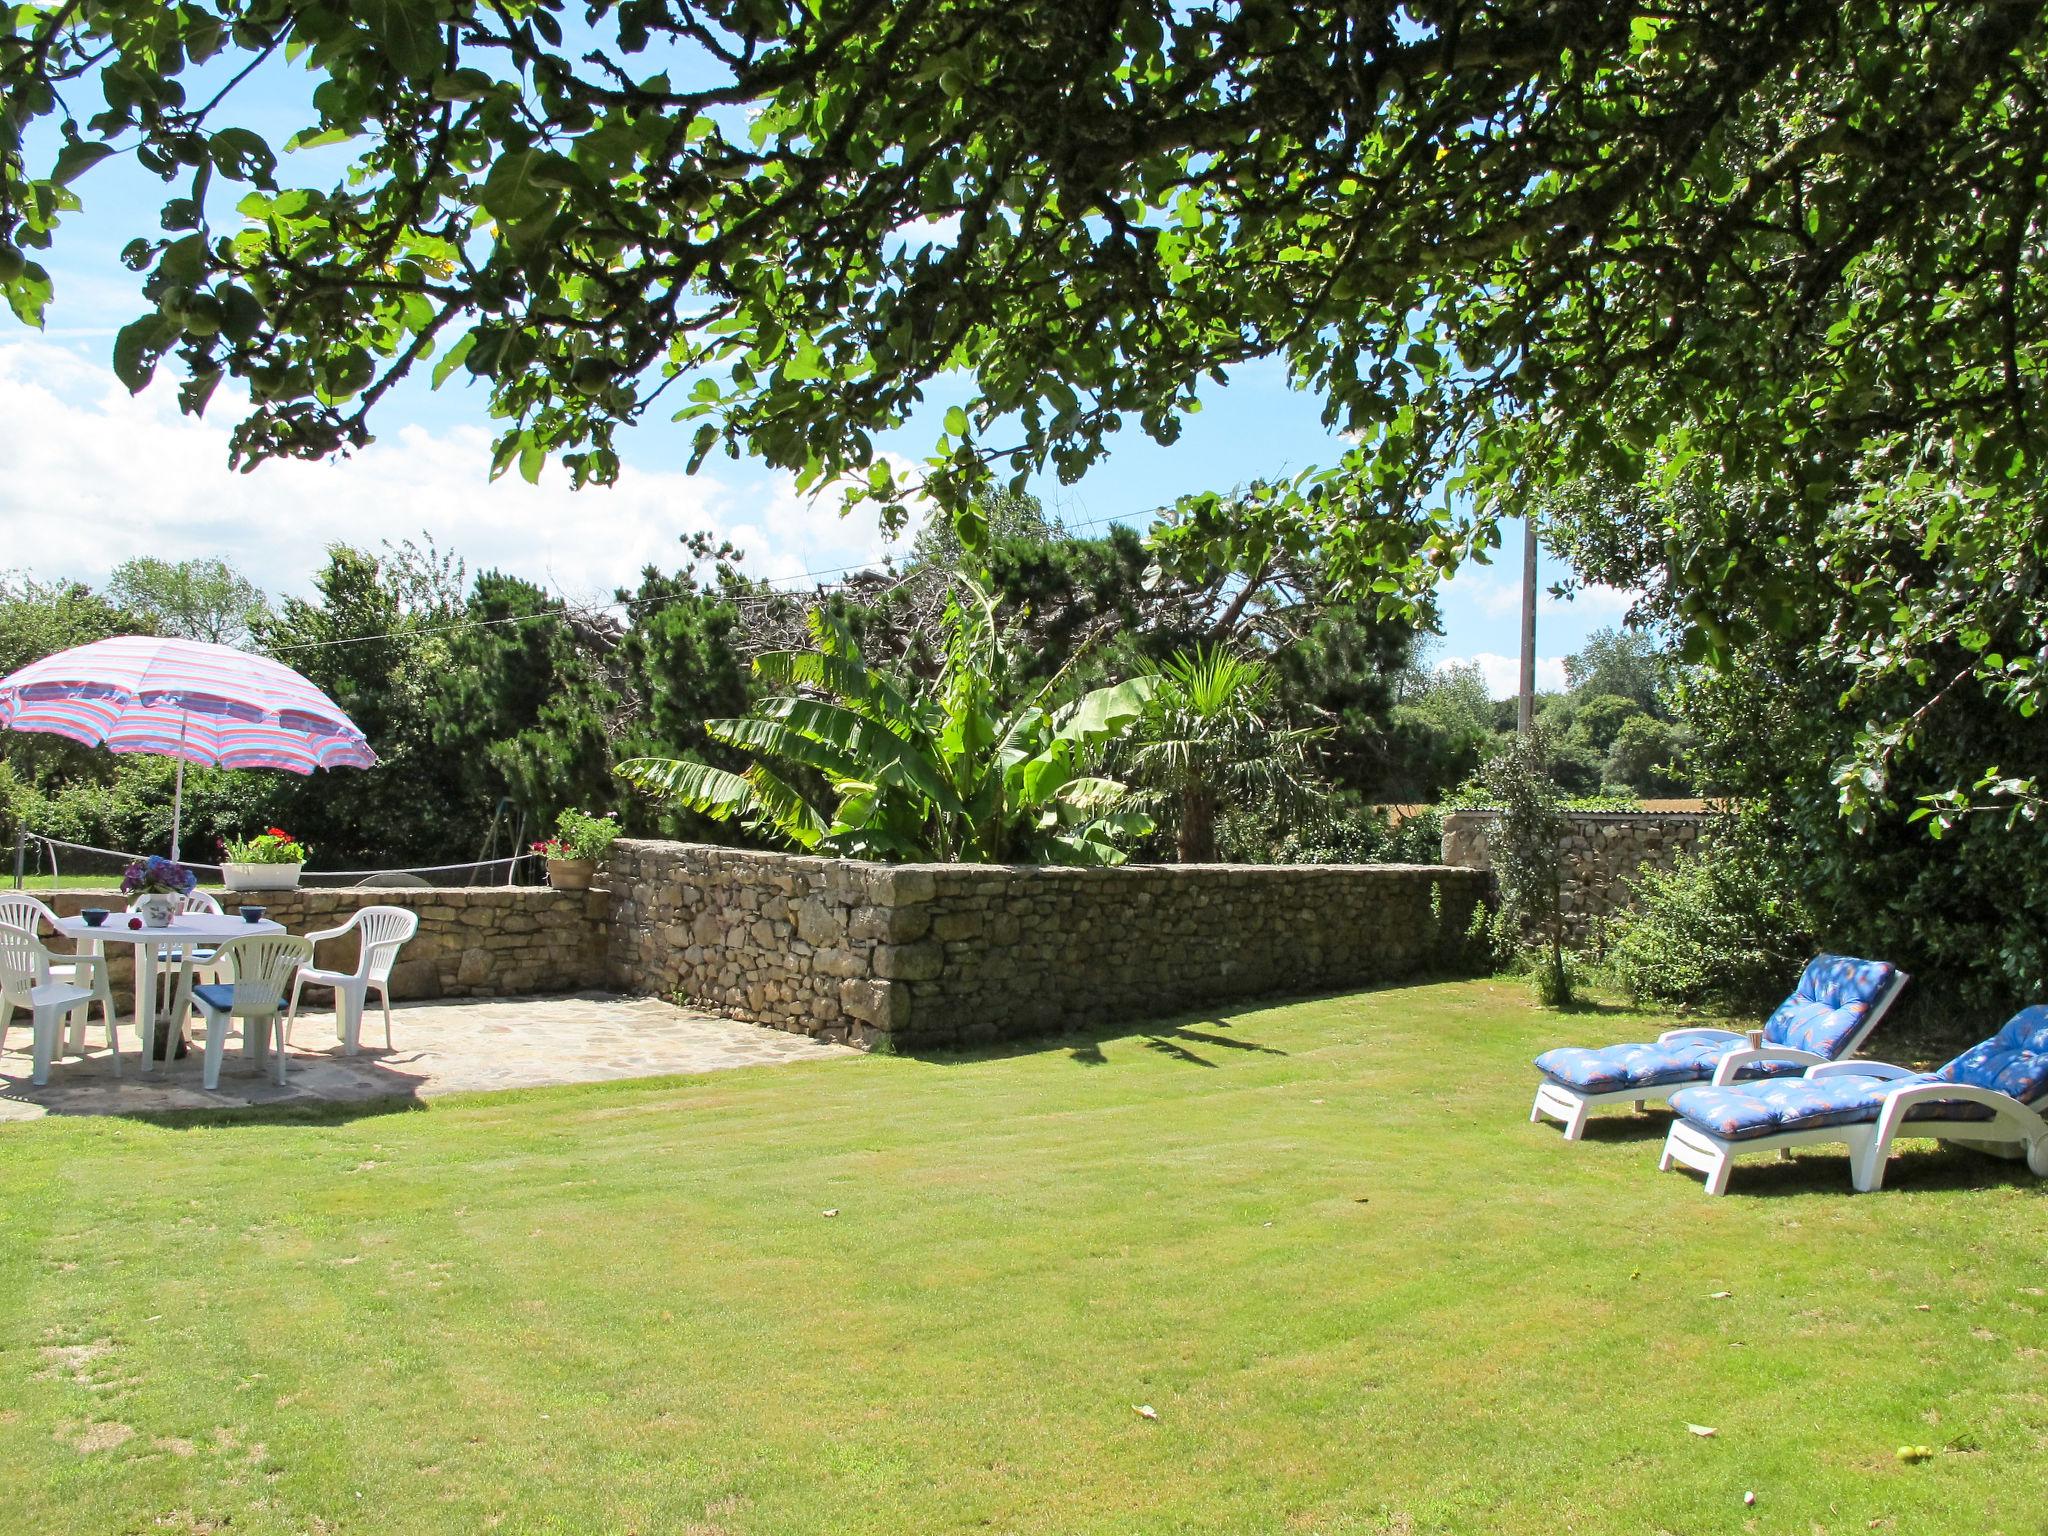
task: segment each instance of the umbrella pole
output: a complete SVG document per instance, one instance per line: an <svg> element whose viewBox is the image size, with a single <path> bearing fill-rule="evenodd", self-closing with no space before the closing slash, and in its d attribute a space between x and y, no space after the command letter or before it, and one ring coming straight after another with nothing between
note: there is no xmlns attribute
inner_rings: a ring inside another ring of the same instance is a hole
<svg viewBox="0 0 2048 1536"><path fill-rule="evenodd" d="M181 713L180 754L177 760L174 794L174 817L170 856L174 863L180 859L182 807L182 795L185 761L182 754L189 724L189 711Z"/></svg>

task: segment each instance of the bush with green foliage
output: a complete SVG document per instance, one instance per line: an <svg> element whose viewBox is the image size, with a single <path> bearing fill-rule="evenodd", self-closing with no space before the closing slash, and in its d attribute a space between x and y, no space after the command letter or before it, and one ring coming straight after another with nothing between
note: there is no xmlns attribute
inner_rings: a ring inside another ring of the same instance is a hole
<svg viewBox="0 0 2048 1536"><path fill-rule="evenodd" d="M1635 883L1635 906L1622 918L1607 961L1612 974L1635 1001L1658 1006L1699 1008L1746 1014L1768 1007L1788 990L1787 981L1813 952L1815 922L1798 881L1784 863L1783 846L1765 815L1751 808L1710 827L1695 847L1680 854L1668 870L1645 869Z"/></svg>
<svg viewBox="0 0 2048 1536"><path fill-rule="evenodd" d="M1441 859L1442 813L1433 806L1410 810L1395 826L1388 806L1366 803L1353 793L1339 790L1315 795L1308 806L1284 806L1255 802L1226 815L1218 825L1220 851L1226 862L1292 864L1437 864Z"/></svg>
<svg viewBox="0 0 2048 1536"><path fill-rule="evenodd" d="M1538 997L1548 1006L1563 1006L1572 1000L1573 986L1564 951L1562 893L1565 859L1562 840L1566 830L1564 799L1552 777L1548 745L1540 727L1506 745L1482 768L1482 782L1501 811L1488 845L1501 900L1491 923L1496 956L1505 963L1527 958L1536 964Z"/></svg>

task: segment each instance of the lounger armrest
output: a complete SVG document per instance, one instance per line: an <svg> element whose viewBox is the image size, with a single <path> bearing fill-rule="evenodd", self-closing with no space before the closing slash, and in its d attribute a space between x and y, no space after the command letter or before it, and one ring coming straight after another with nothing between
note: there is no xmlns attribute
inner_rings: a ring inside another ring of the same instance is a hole
<svg viewBox="0 0 2048 1536"><path fill-rule="evenodd" d="M1971 1139L1976 1139L1982 1128L2003 1124L2011 1129L2011 1139L2022 1141L2030 1166L2038 1173L2048 1172L2048 1125L2034 1109L2005 1093L1972 1085L1941 1081L1905 1084L1888 1092L1874 1131L1868 1155L1880 1168L1896 1136L1938 1132L1939 1121L1912 1121L1908 1117L1913 1107L1927 1102L1958 1101L1982 1105L1993 1110L1992 1120L1962 1122L1971 1128Z"/></svg>
<svg viewBox="0 0 2048 1536"><path fill-rule="evenodd" d="M1860 1076L1886 1080L1919 1076L1910 1069L1883 1062L1856 1060L1823 1061L1810 1068L1804 1076L1813 1079L1837 1076Z"/></svg>
<svg viewBox="0 0 2048 1536"><path fill-rule="evenodd" d="M2037 1113L2018 1100L2002 1092L1977 1086L1943 1081L1910 1083L1891 1090L1885 1096L1885 1117L1895 1120L1913 1106L1927 1102L1966 1102L1986 1106L1997 1112L1999 1117L2027 1127L2036 1135L2048 1133L2048 1127Z"/></svg>
<svg viewBox="0 0 2048 1536"><path fill-rule="evenodd" d="M1695 1027L1670 1030L1659 1035L1657 1043L1661 1045L1689 1041L1697 1041L1709 1043L1741 1040L1745 1037L1737 1032L1725 1029L1705 1027Z"/></svg>
<svg viewBox="0 0 2048 1536"><path fill-rule="evenodd" d="M1724 1054L1718 1062L1712 1082L1716 1087L1736 1082L1740 1069L1757 1062L1778 1061L1804 1064L1812 1066L1824 1063L1827 1059L1817 1054L1783 1045L1773 1045L1757 1048L1740 1048Z"/></svg>
<svg viewBox="0 0 2048 1536"><path fill-rule="evenodd" d="M310 942L316 945L324 941L343 937L356 926L352 922L333 929L310 932L303 936Z"/></svg>

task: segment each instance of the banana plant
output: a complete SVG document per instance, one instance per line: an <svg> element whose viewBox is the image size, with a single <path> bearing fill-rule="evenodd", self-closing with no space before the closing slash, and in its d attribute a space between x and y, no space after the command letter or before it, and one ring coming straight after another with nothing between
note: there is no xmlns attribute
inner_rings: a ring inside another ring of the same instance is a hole
<svg viewBox="0 0 2048 1536"><path fill-rule="evenodd" d="M1103 752L1136 726L1158 681L1144 676L1059 702L1067 670L1016 698L1010 685L1012 646L985 588L963 579L945 609L943 666L931 683L907 682L869 664L842 623L820 611L810 615L811 649L763 654L753 665L758 678L777 692L741 718L705 721L707 736L749 752L756 760L741 774L678 758L638 758L617 765L626 781L717 820L739 820L805 850L892 861L1116 864L1125 860L1124 846L1152 832L1151 819L1129 807L1127 786L1092 771ZM821 782L829 799L818 799L803 786Z"/></svg>

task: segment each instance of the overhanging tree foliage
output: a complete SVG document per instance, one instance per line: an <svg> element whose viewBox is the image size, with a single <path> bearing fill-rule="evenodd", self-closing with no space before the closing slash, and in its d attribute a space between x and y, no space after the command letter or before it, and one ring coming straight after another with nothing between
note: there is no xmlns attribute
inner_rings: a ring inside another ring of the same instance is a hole
<svg viewBox="0 0 2048 1536"><path fill-rule="evenodd" d="M1685 0L1652 8L1569 0L1326 5L827 0L493 0L117 0L15 6L0 41L0 278L18 315L38 319L52 286L39 260L97 160L126 149L167 180L167 203L126 252L150 307L116 342L115 367L137 388L174 352L195 410L227 375L248 381L256 407L234 436L240 458L322 454L366 440L379 400L411 370L481 379L502 422L496 463L535 475L553 453L582 481L616 474L620 424L674 414L702 456L724 447L893 503L906 492L873 445L943 373L965 377L922 487L963 512L988 474L1079 473L1127 422L1171 442L1202 380L1249 358L1278 357L1358 447L1292 481L1271 506L1276 525L1309 524L1345 575L1398 602L1491 536L1490 517L1589 470L1652 485L1699 468L1763 489L1745 517L1659 548L1694 659L1797 624L1818 590L1854 587L1873 621L1843 637L1862 670L1933 693L1932 631L1994 637L2036 611L2005 565L2048 557L2038 445L2042 372L2043 9L2031 0ZM275 146L233 120L238 79L298 64L314 85L301 144L332 146L348 174L293 177ZM1857 566L1796 559L1846 522L1879 539L1921 535L1941 578L1885 604ZM2020 708L2037 702L2038 668L1988 639L1965 663ZM1864 785L1916 730L1913 712L1871 722ZM1927 521L1883 489L1928 478L1965 498ZM1424 512L1447 477L1474 494L1468 510ZM1747 596L1738 616L1711 601L1724 588Z"/></svg>

